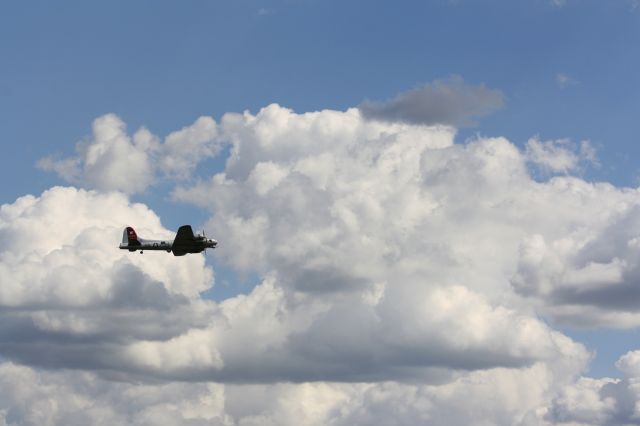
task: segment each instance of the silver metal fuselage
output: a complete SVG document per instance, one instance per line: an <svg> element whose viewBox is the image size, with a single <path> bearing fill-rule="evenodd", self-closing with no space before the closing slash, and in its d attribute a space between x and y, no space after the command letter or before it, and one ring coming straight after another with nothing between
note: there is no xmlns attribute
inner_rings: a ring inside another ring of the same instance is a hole
<svg viewBox="0 0 640 426"><path fill-rule="evenodd" d="M144 250L164 250L170 252L172 248L172 242L163 241L159 240L147 240L138 238L140 245L120 244L119 249L126 249L131 251Z"/></svg>
<svg viewBox="0 0 640 426"><path fill-rule="evenodd" d="M176 256L182 256L189 253L199 253L209 248L215 248L218 243L215 239L208 239L203 235L194 234L189 225L183 225L178 231L177 235L173 241L159 240L151 240L139 238L132 227L128 227L124 229L122 242L119 246L120 249L127 250L131 252L138 251L142 252L148 250L172 252Z"/></svg>

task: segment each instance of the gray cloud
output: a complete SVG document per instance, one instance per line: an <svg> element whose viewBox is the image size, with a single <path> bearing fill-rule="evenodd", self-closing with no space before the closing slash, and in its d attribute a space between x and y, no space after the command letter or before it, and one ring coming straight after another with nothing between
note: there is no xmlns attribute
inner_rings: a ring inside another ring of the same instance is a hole
<svg viewBox="0 0 640 426"><path fill-rule="evenodd" d="M360 111L368 119L429 125L441 124L465 127L473 125L473 119L487 115L501 108L504 103L504 95L498 90L488 88L483 85L475 86L466 85L461 77L455 76L445 80L437 80L433 82L409 91L401 93L388 101L380 102L365 100L359 107Z"/></svg>
<svg viewBox="0 0 640 426"><path fill-rule="evenodd" d="M343 426L350 425L403 425L426 424L438 426L471 424L479 422L494 425L537 425L548 426L562 424L605 425L626 425L639 423L634 408L639 399L636 374L625 374L624 380L581 378L554 389L548 382L548 373L539 365L521 369L495 369L484 372L473 372L449 382L433 385L388 382L378 383L289 383L244 385L201 383L135 383L131 381L113 381L85 372L39 370L4 362L0 366L0 418L8 424L25 425L113 424L126 425L225 425Z"/></svg>
<svg viewBox="0 0 640 426"><path fill-rule="evenodd" d="M560 239L546 239L539 235L526 238L521 245L517 271L511 281L516 291L523 295L538 299L549 314L559 320L579 326L594 326L600 324L621 327L636 326L640 312L640 257L637 252L640 245L640 210L634 191L624 191L611 198L612 194L605 186L603 192L592 192L594 187L578 185L583 201L585 219L591 225L579 224L583 220L576 221L576 230ZM604 203L618 205L616 212L604 212L600 206Z"/></svg>

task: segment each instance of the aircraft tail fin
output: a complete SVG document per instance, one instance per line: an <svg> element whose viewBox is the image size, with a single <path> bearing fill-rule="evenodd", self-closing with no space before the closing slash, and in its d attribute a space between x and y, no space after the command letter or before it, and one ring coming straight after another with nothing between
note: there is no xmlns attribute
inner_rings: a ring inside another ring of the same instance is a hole
<svg viewBox="0 0 640 426"><path fill-rule="evenodd" d="M123 232L122 244L124 245L133 246L140 246L141 244L134 229L131 227L126 227L124 231Z"/></svg>

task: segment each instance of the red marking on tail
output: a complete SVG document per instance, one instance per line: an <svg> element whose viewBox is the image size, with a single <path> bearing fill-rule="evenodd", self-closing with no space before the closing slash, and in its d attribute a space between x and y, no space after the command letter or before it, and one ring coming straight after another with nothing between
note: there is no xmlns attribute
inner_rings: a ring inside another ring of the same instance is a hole
<svg viewBox="0 0 640 426"><path fill-rule="evenodd" d="M126 229L127 231L128 241L132 242L133 241L138 241L138 239L137 235L135 231L132 227L127 227Z"/></svg>

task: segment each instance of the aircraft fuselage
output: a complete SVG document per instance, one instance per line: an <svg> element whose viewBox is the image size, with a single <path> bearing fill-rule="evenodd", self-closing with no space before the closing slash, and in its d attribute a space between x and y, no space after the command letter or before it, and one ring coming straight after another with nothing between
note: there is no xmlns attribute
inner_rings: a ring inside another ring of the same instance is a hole
<svg viewBox="0 0 640 426"><path fill-rule="evenodd" d="M208 248L215 248L219 242L213 239L208 239L202 235L194 235L190 225L184 225L179 229L175 239L173 241L157 240L150 240L139 238L131 226L124 229L122 242L119 246L120 249L130 250L130 252L139 251L152 250L172 252L176 256L181 256L190 253L199 253Z"/></svg>

